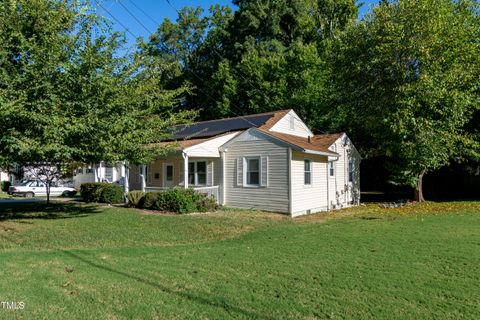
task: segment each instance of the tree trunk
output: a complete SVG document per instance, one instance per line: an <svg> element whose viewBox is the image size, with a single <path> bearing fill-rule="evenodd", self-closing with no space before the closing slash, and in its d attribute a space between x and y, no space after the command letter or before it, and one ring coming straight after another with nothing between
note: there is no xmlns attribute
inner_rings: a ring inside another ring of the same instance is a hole
<svg viewBox="0 0 480 320"><path fill-rule="evenodd" d="M48 180L46 186L47 201L47 205L49 205L50 201L50 183Z"/></svg>
<svg viewBox="0 0 480 320"><path fill-rule="evenodd" d="M425 174L425 170L422 170L417 176L417 183L415 189L415 201L420 202L421 202L425 201L423 194L423 178Z"/></svg>

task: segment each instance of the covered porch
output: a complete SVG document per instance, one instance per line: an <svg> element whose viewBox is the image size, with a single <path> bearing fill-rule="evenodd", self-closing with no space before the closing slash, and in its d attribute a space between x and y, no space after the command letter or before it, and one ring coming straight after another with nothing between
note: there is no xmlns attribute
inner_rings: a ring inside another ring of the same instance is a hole
<svg viewBox="0 0 480 320"><path fill-rule="evenodd" d="M205 193L214 197L219 204L224 204L223 171L223 153L219 152L219 147L237 134L230 134L208 139L186 140L180 143L179 149L175 152L167 156L158 158L153 162L148 164L130 167L129 182L131 190L141 190L145 192L161 192L173 187L192 188L199 192Z"/></svg>

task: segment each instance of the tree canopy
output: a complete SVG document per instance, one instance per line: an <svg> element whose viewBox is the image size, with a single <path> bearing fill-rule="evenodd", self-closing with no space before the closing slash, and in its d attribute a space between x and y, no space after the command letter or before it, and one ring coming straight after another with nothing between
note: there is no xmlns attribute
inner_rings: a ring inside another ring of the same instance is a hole
<svg viewBox="0 0 480 320"><path fill-rule="evenodd" d="M168 63L159 59L137 55L128 59L119 53L124 40L121 34L111 32L108 24L89 7L89 1L29 0L1 0L0 5L0 73L0 158L4 165L14 162L21 163L67 163L71 162L96 163L100 161L111 161L128 160L134 162L143 162L156 157L149 144L160 141L168 136L167 128L177 123L183 123L191 117L192 113L176 110L179 97L189 89L181 85L172 90L166 89L161 79L169 70Z"/></svg>
<svg viewBox="0 0 480 320"><path fill-rule="evenodd" d="M393 174L393 182L417 186L417 200L422 200L421 188L422 178L425 173L446 165L453 159L478 152L478 137L465 127L479 109L480 49L479 36L480 27L477 3L468 1L434 0L382 1L361 22L351 25L336 44L333 58L334 99L335 113L342 118L344 128L349 128L366 153L388 156Z"/></svg>

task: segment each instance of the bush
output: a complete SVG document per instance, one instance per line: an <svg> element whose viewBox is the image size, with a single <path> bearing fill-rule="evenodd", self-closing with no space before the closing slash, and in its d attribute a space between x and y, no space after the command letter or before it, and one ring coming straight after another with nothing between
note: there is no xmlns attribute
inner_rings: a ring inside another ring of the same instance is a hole
<svg viewBox="0 0 480 320"><path fill-rule="evenodd" d="M197 192L193 189L173 188L159 194L155 204L154 208L158 210L174 212L183 214L185 213L214 211L217 207L215 199L205 194Z"/></svg>
<svg viewBox="0 0 480 320"><path fill-rule="evenodd" d="M11 185L12 184L8 181L2 181L1 184L1 190L5 192L7 192L9 188Z"/></svg>
<svg viewBox="0 0 480 320"><path fill-rule="evenodd" d="M120 203L124 201L124 192L122 187L118 185L114 184L106 183L85 183L81 185L80 193L82 197L85 202L115 203Z"/></svg>
<svg viewBox="0 0 480 320"><path fill-rule="evenodd" d="M102 192L100 194L100 200L99 202L103 203L107 203L111 204L116 203L120 203L124 202L124 192L123 187L120 186L115 184L111 184L107 187L102 188Z"/></svg>
<svg viewBox="0 0 480 320"><path fill-rule="evenodd" d="M141 191L130 191L127 196L128 202L128 206L131 207L142 208L144 204L145 197L145 193Z"/></svg>
<svg viewBox="0 0 480 320"><path fill-rule="evenodd" d="M198 212L212 212L217 210L218 209L218 205L216 200L214 197L203 194L203 197L197 201L197 206Z"/></svg>
<svg viewBox="0 0 480 320"><path fill-rule="evenodd" d="M143 203L142 207L145 209L157 209L156 204L158 198L160 194L161 193L155 192L147 192L144 197Z"/></svg>

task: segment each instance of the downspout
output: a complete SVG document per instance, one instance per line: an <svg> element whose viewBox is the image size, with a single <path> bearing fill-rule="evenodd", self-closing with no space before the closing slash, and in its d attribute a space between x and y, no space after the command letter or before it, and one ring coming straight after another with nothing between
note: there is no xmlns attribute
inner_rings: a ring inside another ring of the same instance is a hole
<svg viewBox="0 0 480 320"><path fill-rule="evenodd" d="M292 181L292 150L290 146L288 149L288 195L289 209L289 213L292 217L293 213L293 195L292 188L293 190Z"/></svg>
<svg viewBox="0 0 480 320"><path fill-rule="evenodd" d="M327 155L326 171L327 189L327 211L331 210L330 209L330 199L329 194L330 196L329 183L330 178L329 171L329 166L330 160L329 162L329 158Z"/></svg>
<svg viewBox="0 0 480 320"><path fill-rule="evenodd" d="M345 187L349 185L348 174L348 163L346 157L346 145L345 143L343 147L344 159L344 199L344 204L345 208L347 205L347 201L348 187L346 189Z"/></svg>
<svg viewBox="0 0 480 320"><path fill-rule="evenodd" d="M220 154L221 154L222 164L222 191L221 189L222 195L222 199L221 204L223 207L226 203L226 170L225 166L226 162L226 151L221 151Z"/></svg>
<svg viewBox="0 0 480 320"><path fill-rule="evenodd" d="M184 188L187 189L188 187L188 157L187 153L183 151L182 154L182 155L184 162L184 170L183 174L184 178Z"/></svg>

